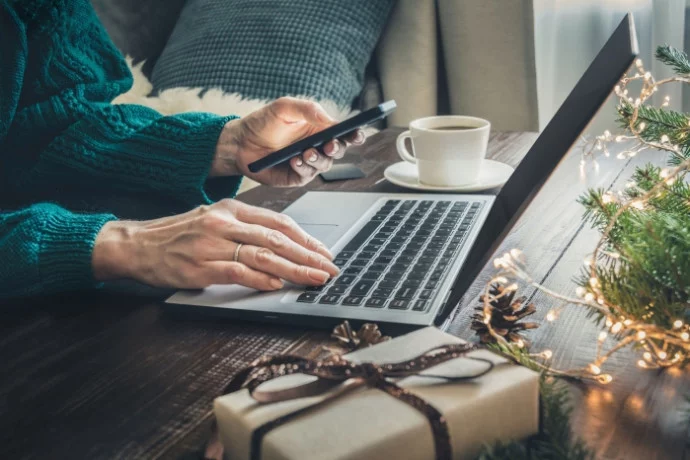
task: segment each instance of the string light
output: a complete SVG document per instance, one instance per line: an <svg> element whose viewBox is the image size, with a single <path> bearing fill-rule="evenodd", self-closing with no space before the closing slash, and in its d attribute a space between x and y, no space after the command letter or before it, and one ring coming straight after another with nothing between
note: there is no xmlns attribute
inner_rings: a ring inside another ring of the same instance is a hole
<svg viewBox="0 0 690 460"><path fill-rule="evenodd" d="M621 259L627 261L632 260L631 255L623 251L613 251L608 238L617 218L625 211L645 211L656 208L656 203L650 204L650 199L664 196L669 190L666 186L681 181L690 165L690 158L674 168L663 168L659 173L661 180L650 187L646 181L639 183L631 179L619 190L611 190L600 194L601 204L608 205L607 210L612 217L592 255L585 258L583 263L589 274L583 285L576 287L573 298L563 296L540 285L532 279L524 266L524 256L521 251L513 250L494 260L494 267L502 270L508 279L521 280L541 291L565 302L595 311L603 317L606 329L598 333L596 354L591 363L581 368L555 372L549 375L564 375L592 380L604 384L610 383L613 377L609 373L602 374L602 365L618 350L631 346L641 349L641 356L637 363L640 368L655 369L681 365L690 359L690 328L680 319L672 319L670 326L664 316L655 315L654 305L651 301L641 313L632 315L624 305L618 305L607 298L610 283L602 283L605 278L600 278L596 270L599 256L605 255L615 268ZM616 158L624 160L634 157L648 149L660 149L679 154L688 142L686 137L690 130L680 129L656 136L651 141L641 136L648 126L639 114L643 107L662 84L680 80L671 78L657 82L649 71L644 70L642 59L634 62L638 71L632 76L625 76L613 89L622 106L629 104L633 109L632 115L624 114L628 124L624 133L614 135L608 130L590 140L585 139L580 166L583 173L588 158L596 168L596 156L602 154L609 156L609 143L625 143L624 149L617 149ZM631 94L627 84L636 81L642 85L638 94ZM553 322L558 319L557 309L551 309L545 316L546 321ZM549 349L535 355L550 360L554 354ZM613 335L614 346L606 348L609 333ZM663 99L662 107L668 106L671 98L667 94ZM525 347L525 343L521 340L515 345L519 348ZM513 283L506 290L513 291L518 287ZM652 323L650 319L658 317L657 323Z"/></svg>

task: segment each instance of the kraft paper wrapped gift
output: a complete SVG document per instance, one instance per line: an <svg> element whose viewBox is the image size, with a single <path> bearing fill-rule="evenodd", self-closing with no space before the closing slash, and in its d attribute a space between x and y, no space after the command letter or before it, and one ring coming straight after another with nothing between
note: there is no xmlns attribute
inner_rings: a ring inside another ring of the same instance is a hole
<svg viewBox="0 0 690 460"><path fill-rule="evenodd" d="M314 459L435 459L435 448L429 421L421 412L380 390L373 388L361 388L338 396L330 401L268 432L261 443L261 460ZM476 350L466 355L490 360L496 365L488 374L471 380L449 383L439 379L413 376L396 381L399 386L422 398L443 414L448 424L454 459L472 458L485 443L525 438L538 432L539 420L539 399L538 374L485 350ZM250 459L250 436L261 425L327 398L329 392L314 396L272 403L258 403L245 389L215 399L214 407L220 438L228 459ZM460 339L429 327L344 356L350 361L384 363L411 359L436 346L463 343ZM467 372L467 366L480 366L479 362L464 358L457 358L426 370L421 374L454 375ZM312 381L315 377L297 374L280 377L263 384L260 390L279 390L294 387Z"/></svg>

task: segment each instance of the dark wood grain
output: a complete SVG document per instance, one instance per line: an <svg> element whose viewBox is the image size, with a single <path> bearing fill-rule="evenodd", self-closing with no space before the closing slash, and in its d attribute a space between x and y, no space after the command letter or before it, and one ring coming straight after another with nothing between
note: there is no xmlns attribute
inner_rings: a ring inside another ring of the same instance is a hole
<svg viewBox="0 0 690 460"><path fill-rule="evenodd" d="M4 312L0 326L0 458L197 458L212 418L211 401L238 370L259 355L289 352L315 356L328 338L328 332L243 322L210 320L184 321L164 314L157 299L131 295L114 295L101 292L48 298L0 306ZM616 377L611 386L572 385L575 428L602 458L682 458L685 454L687 423L679 410L690 387L686 372L655 373L634 368L634 353L626 353L611 361L606 370ZM572 278L596 240L596 234L581 224L581 209L574 200L587 186L607 187L625 180L639 160L625 161L610 159L580 176L578 152L572 152L540 193L498 252L517 247L525 250L534 279L561 291L573 290ZM238 197L243 201L280 211L308 190L377 191L405 192L400 188L381 180L386 166L398 160L393 143L400 130L387 130L370 138L364 146L352 149L345 160L355 162L367 175L364 179L326 184L319 179L301 189L256 188ZM569 367L585 364L592 356L597 327L577 308L562 311L558 321L531 332L535 350L552 349L557 365ZM493 133L488 156L516 166L536 137L535 133ZM482 272L451 317L447 330L464 338L472 338L468 320L479 293L490 274L489 267ZM529 292L537 306L542 319L553 302L539 293Z"/></svg>

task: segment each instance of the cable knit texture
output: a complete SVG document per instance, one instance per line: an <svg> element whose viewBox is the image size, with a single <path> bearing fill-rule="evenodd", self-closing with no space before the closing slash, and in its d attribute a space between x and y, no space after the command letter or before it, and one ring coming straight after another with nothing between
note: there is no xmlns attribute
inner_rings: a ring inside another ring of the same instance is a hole
<svg viewBox="0 0 690 460"><path fill-rule="evenodd" d="M123 196L149 210L131 214L155 216L183 211L218 198L235 195L240 178L207 180L218 137L225 123L236 117L197 113L164 116L148 107L128 104L114 105L110 102L132 86L132 77L124 60L100 24L87 0L0 0L0 224L0 298L47 293L92 286L91 255L94 240L103 224L125 213L115 204Z"/></svg>

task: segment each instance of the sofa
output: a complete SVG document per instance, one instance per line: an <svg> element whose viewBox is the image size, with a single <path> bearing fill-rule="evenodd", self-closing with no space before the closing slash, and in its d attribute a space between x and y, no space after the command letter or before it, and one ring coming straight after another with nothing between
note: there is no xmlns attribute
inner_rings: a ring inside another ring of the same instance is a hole
<svg viewBox="0 0 690 460"><path fill-rule="evenodd" d="M354 109L365 109L385 99L396 99L399 109L387 120L390 126L405 126L414 118L438 114L471 114L489 119L496 130L539 130L534 48L534 25L532 0L397 0L367 71L362 92ZM154 63L161 53L184 4L184 0L92 0L93 6L114 42L124 54L131 56L135 62L144 60L143 73L150 73Z"/></svg>

